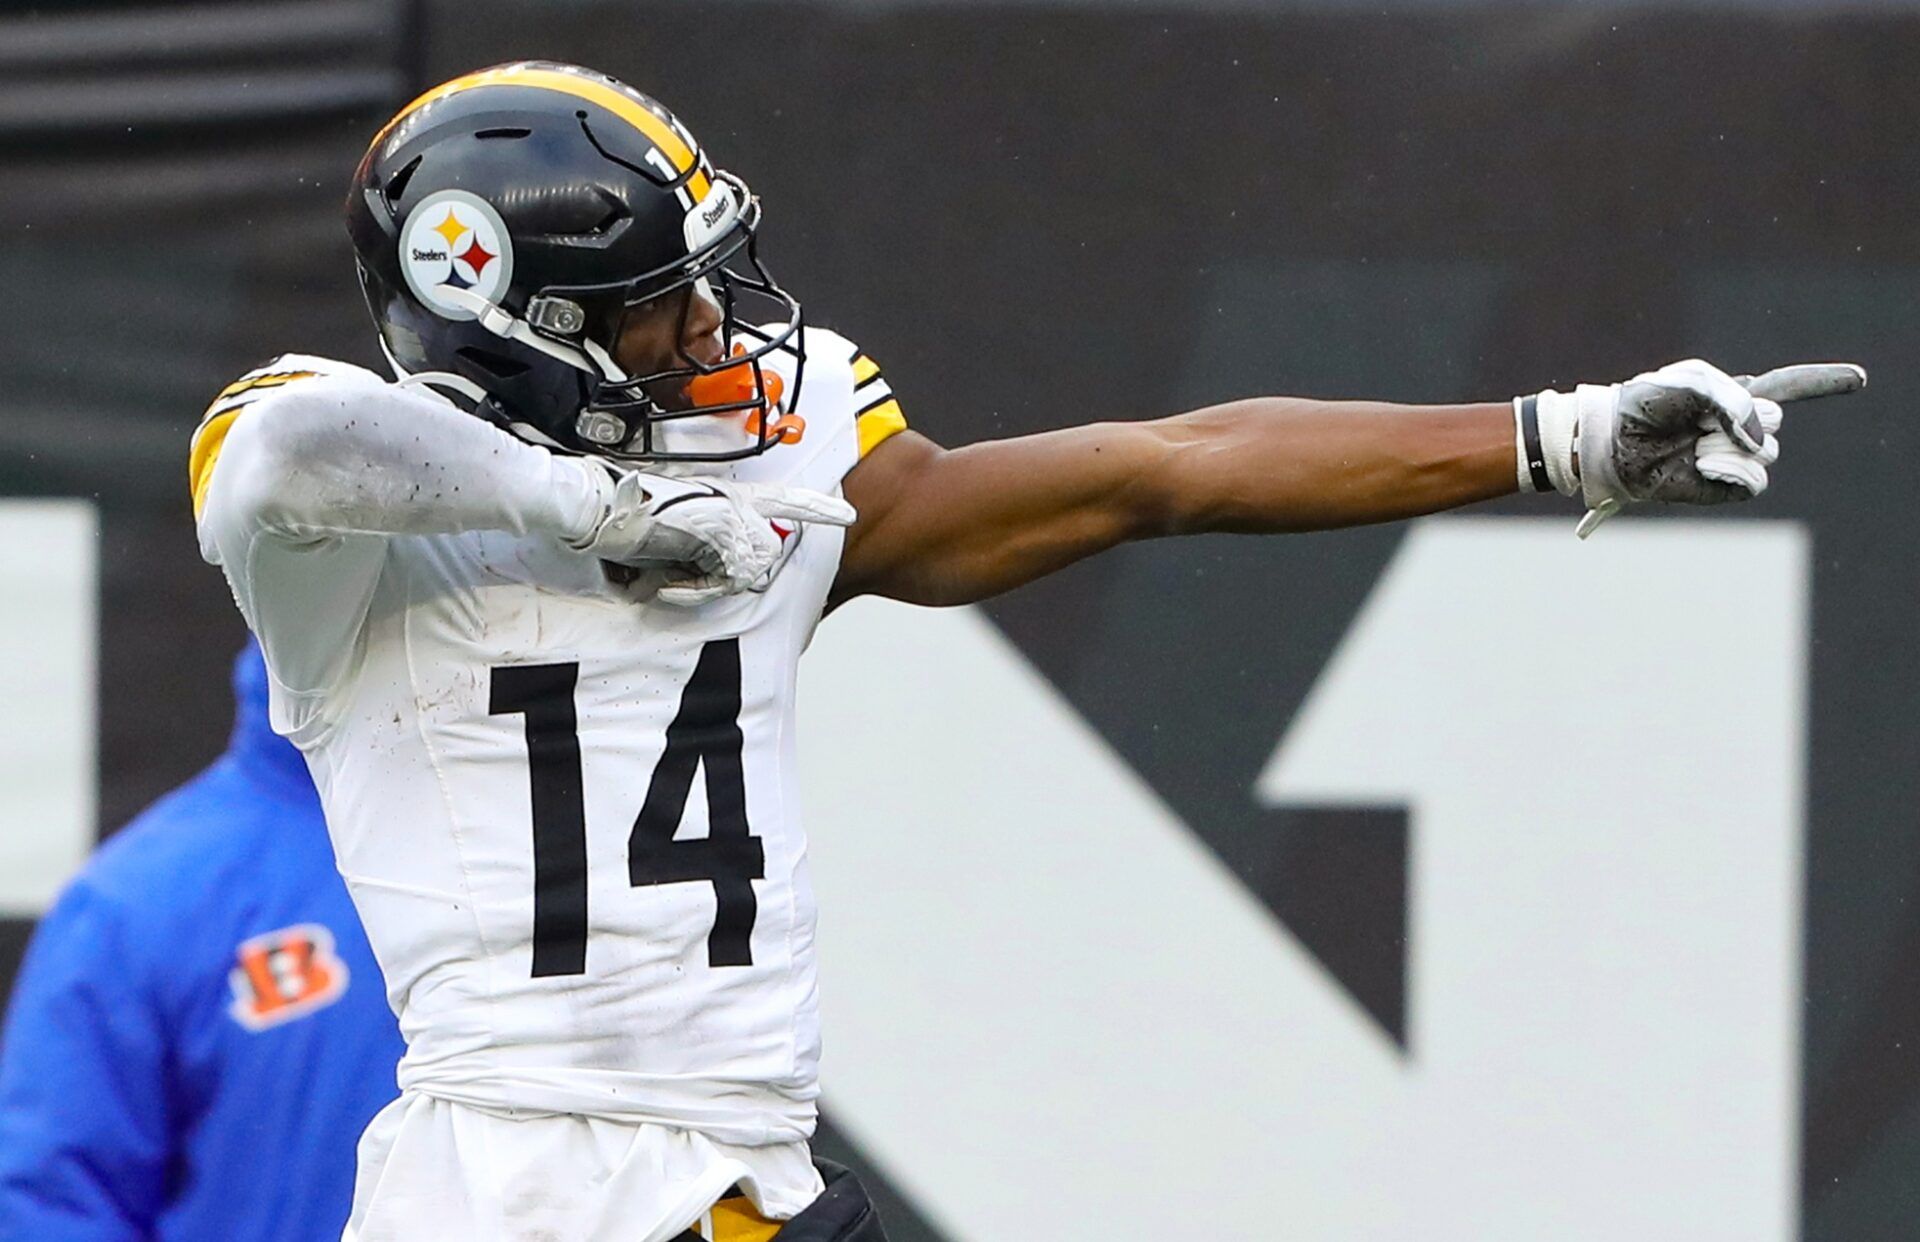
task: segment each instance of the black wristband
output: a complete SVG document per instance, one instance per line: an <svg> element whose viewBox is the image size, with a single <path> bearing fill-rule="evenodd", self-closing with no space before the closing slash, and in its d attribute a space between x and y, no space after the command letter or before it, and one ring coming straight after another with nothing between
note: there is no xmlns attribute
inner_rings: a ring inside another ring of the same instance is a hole
<svg viewBox="0 0 1920 1242"><path fill-rule="evenodd" d="M1546 468L1537 415L1537 396L1522 397L1519 408L1520 429L1527 466L1535 491L1544 493L1556 491Z"/></svg>

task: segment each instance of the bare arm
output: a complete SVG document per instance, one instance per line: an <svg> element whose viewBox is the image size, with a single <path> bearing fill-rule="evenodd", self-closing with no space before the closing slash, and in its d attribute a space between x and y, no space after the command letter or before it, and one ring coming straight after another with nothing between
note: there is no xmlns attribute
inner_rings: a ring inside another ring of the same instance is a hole
<svg viewBox="0 0 1920 1242"><path fill-rule="evenodd" d="M984 600L1127 540L1212 531L1259 533L1325 529L1418 516L1508 494L1517 489L1513 413L1508 403L1435 407L1266 397L1225 404L1158 421L1096 424L947 451L909 431L883 442L846 477L845 493L861 515L849 535L833 601L876 593L920 604L949 605Z"/></svg>

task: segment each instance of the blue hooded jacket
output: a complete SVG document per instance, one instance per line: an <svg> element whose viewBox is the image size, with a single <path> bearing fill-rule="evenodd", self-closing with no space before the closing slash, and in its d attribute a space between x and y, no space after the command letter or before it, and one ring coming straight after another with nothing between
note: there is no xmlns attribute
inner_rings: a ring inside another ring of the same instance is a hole
<svg viewBox="0 0 1920 1242"><path fill-rule="evenodd" d="M251 644L235 664L236 721L228 751L212 766L149 808L96 853L38 927L16 983L0 1050L0 1241L9 1242L146 1239L186 1242L337 1242L349 1212L358 1136L372 1116L397 1094L394 1070L403 1047L374 961L333 860L320 807L302 757L267 725L265 668Z"/></svg>

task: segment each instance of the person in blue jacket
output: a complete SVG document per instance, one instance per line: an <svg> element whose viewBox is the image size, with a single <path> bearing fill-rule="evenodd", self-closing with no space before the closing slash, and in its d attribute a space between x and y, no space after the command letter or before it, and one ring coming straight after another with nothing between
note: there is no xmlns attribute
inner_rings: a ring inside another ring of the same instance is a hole
<svg viewBox="0 0 1920 1242"><path fill-rule="evenodd" d="M146 810L97 852L38 927L13 992L0 1054L0 1239L6 1242L147 1239L199 1242L337 1242L349 1213L358 1135L396 1092L395 1067L403 1046L374 961L333 859L317 796L299 752L268 727L265 668L252 645L235 662L236 721L228 751L208 769Z"/></svg>

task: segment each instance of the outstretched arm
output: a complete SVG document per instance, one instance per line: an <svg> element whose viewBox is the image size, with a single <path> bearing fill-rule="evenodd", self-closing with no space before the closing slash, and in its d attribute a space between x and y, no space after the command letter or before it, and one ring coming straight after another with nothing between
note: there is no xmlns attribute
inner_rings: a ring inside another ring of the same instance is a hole
<svg viewBox="0 0 1920 1242"><path fill-rule="evenodd" d="M929 605L961 604L993 596L1127 540L1209 531L1260 533L1324 529L1413 517L1511 493L1517 489L1514 413L1509 403L1439 406L1265 398L1234 402L1152 422L1096 424L947 451L909 431L877 447L846 479L845 492L861 516L850 533L834 599L872 593Z"/></svg>
<svg viewBox="0 0 1920 1242"><path fill-rule="evenodd" d="M1512 403L1430 406L1272 398L1241 401L1147 423L1094 425L946 451L906 431L881 444L847 476L844 490L861 515L848 538L832 600L872 593L929 605L966 604L1011 589L1125 540L1207 531L1259 533L1324 529L1419 516L1522 490L1580 492L1590 511L1581 535L1624 504L1646 501L1710 504L1749 499L1767 488L1785 402L1854 392L1865 385L1865 371L1849 364L1804 364L1737 379L1697 360L1670 365L1622 384L1543 392Z"/></svg>

